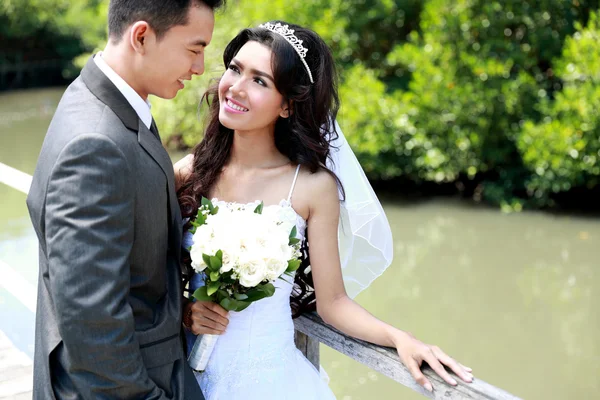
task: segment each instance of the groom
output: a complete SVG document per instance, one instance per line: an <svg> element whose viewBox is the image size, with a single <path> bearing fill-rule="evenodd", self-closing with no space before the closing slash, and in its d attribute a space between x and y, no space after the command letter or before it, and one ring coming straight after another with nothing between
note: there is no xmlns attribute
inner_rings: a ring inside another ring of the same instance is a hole
<svg viewBox="0 0 600 400"><path fill-rule="evenodd" d="M183 353L181 337L182 292L179 259L181 243L181 218L175 191L172 163L162 145L150 111L148 94L172 99L189 79L204 72L204 52L212 37L214 21L213 10L221 5L222 0L111 0L109 11L109 41L104 51L92 57L76 80L66 90L48 130L39 158L27 202L31 218L39 240L39 273L34 370L34 399L203 399Z"/></svg>

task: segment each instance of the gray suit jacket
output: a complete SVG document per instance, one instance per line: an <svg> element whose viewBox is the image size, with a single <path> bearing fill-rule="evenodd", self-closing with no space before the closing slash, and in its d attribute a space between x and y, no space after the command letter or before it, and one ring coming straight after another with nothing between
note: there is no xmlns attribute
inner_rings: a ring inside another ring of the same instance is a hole
<svg viewBox="0 0 600 400"><path fill-rule="evenodd" d="M145 127L123 95L90 59L80 75L66 90L48 130L39 158L27 202L31 219L39 240L39 275L34 366L34 399L203 399L188 366L182 349L180 248L181 244L181 216L176 197L172 164L158 137Z"/></svg>

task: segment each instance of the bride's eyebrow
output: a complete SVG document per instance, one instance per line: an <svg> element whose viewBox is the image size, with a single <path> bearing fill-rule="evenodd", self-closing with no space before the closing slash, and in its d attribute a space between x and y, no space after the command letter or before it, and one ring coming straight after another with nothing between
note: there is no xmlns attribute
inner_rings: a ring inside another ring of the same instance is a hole
<svg viewBox="0 0 600 400"><path fill-rule="evenodd" d="M255 69L250 69L250 72L253 74L268 78L270 80L274 83L274 79L272 76L265 72ZM235 64L242 70L245 68L243 64L238 60L234 58L232 61Z"/></svg>

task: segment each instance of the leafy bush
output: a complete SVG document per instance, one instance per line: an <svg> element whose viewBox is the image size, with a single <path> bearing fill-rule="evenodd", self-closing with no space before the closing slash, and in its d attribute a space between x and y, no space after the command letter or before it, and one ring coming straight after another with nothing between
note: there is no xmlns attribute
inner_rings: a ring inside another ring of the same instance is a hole
<svg viewBox="0 0 600 400"><path fill-rule="evenodd" d="M240 29L274 19L280 19L313 28L330 44L339 67L342 107L338 120L370 178L386 180L399 179L416 183L454 183L467 188L470 194L508 209L552 205L556 194L583 187L594 190L599 184L599 89L600 46L597 10L600 0L511 0L497 1L475 0L309 0L301 2L253 0L230 0L225 10L218 12L213 40L206 53L206 74L196 78L172 101L153 99L153 111L163 136L169 144L181 148L191 147L201 140L204 107L199 105L200 99L212 79L221 75L224 70L221 57L224 47ZM32 35L41 43L45 34L53 40L54 51L67 57L97 48L105 39L107 2L100 0L0 0L0 38L10 38L14 44ZM87 56L80 56L76 63L81 67Z"/></svg>
<svg viewBox="0 0 600 400"><path fill-rule="evenodd" d="M525 164L534 174L527 182L528 192L542 204L551 203L550 194L568 191L573 187L585 186L591 189L599 183L600 173L600 89L600 21L599 14L593 12L587 26L577 23L577 32L566 40L561 58L556 61L555 75L563 82L563 90L557 94L553 102L547 99L539 104L539 109L544 118L538 123L527 120L518 138L518 146Z"/></svg>

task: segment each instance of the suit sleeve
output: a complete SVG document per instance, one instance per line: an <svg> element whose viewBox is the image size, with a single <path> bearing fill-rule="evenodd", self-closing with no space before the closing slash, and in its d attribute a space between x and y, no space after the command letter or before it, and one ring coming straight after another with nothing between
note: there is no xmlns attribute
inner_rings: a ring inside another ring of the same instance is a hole
<svg viewBox="0 0 600 400"><path fill-rule="evenodd" d="M78 137L66 145L53 168L47 190L45 217L47 251L49 266L49 280L60 333L69 358L68 372L78 390L86 399L109 398L129 399L133 398L166 399L164 392L148 377L134 332L134 318L128 299L130 285L130 269L129 258L134 238L134 193L132 189L135 172L131 170L123 153L114 142L105 136L97 134L86 134Z"/></svg>

